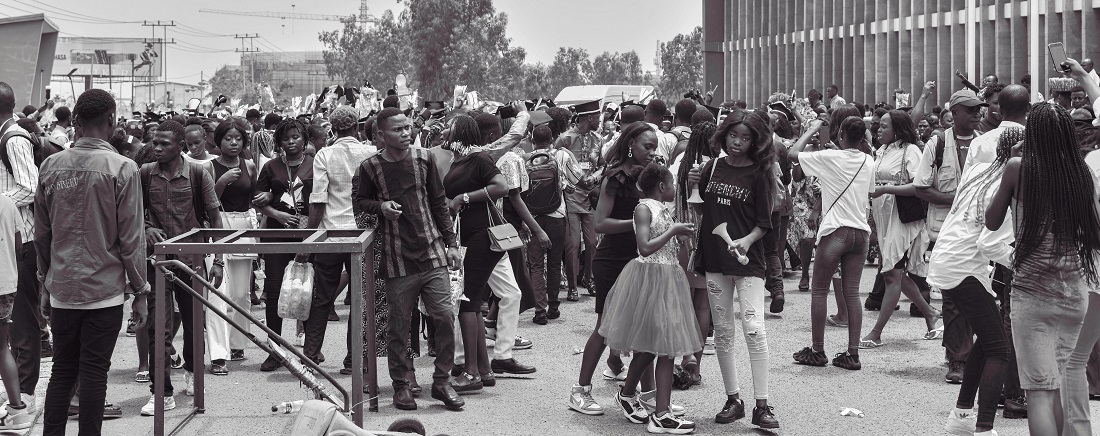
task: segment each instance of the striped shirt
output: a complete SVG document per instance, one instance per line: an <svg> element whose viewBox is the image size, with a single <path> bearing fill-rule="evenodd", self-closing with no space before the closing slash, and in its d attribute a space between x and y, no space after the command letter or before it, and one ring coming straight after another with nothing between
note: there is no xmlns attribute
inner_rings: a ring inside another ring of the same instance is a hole
<svg viewBox="0 0 1100 436"><path fill-rule="evenodd" d="M21 228L17 229L24 235L34 235L33 203L37 188L39 175L37 166L35 165L32 146L28 140L22 137L12 137L7 144L8 160L11 164L11 174L7 168L0 168L0 194L10 198L16 205L19 211ZM27 132L14 124L8 130Z"/></svg>
<svg viewBox="0 0 1100 436"><path fill-rule="evenodd" d="M447 266L446 248L456 246L456 236L441 180L428 149L412 148L404 160L393 162L386 160L381 152L364 160L356 174L358 181L355 185L353 209L356 215L363 213L378 215L380 224L378 238L380 237L382 264L378 271L386 278L402 277ZM401 206L401 216L396 220L388 220L382 214L381 203L393 200Z"/></svg>

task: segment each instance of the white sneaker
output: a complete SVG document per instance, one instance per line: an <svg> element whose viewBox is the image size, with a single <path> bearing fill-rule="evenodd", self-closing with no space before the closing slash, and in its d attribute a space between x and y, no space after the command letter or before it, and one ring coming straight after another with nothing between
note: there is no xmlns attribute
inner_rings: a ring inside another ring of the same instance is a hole
<svg viewBox="0 0 1100 436"><path fill-rule="evenodd" d="M705 342L702 351L704 355L715 355L716 353L713 336L710 336L705 339Z"/></svg>
<svg viewBox="0 0 1100 436"><path fill-rule="evenodd" d="M296 335L294 345L300 347L304 347L305 338L304 331L303 333L299 333Z"/></svg>
<svg viewBox="0 0 1100 436"><path fill-rule="evenodd" d="M648 421L647 430L650 433L665 434L688 434L694 432L695 428L694 422L677 417L672 413L666 412L660 416L650 415Z"/></svg>
<svg viewBox="0 0 1100 436"><path fill-rule="evenodd" d="M35 410L36 408L36 397L33 395L24 394L20 394L20 397L24 404L26 404L30 409ZM0 406L5 406L9 404L9 403L6 391L4 389L0 389Z"/></svg>
<svg viewBox="0 0 1100 436"><path fill-rule="evenodd" d="M949 415L944 428L948 434L960 436L973 436L975 432L976 416L972 411L961 412L957 409L953 409Z"/></svg>
<svg viewBox="0 0 1100 436"><path fill-rule="evenodd" d="M624 416L629 422L637 424L642 424L646 423L649 416L649 412L641 403L636 392L633 397L627 397L622 395L621 389L616 395L616 398Z"/></svg>
<svg viewBox="0 0 1100 436"><path fill-rule="evenodd" d="M984 432L976 432L972 435L977 436L998 436L998 434L995 430L991 429L991 430Z"/></svg>
<svg viewBox="0 0 1100 436"><path fill-rule="evenodd" d="M592 386L590 385L585 386L573 385L570 396L569 405L571 409L586 415L602 415L604 412L602 407L594 399L591 394Z"/></svg>
<svg viewBox="0 0 1100 436"><path fill-rule="evenodd" d="M930 299L935 300L942 300L942 293L939 289L933 288L930 292Z"/></svg>
<svg viewBox="0 0 1100 436"><path fill-rule="evenodd" d="M143 416L153 416L155 413L155 395L151 395L149 400L146 405L142 407L140 414ZM173 396L165 396L163 399L164 410L166 411L176 409L176 404L175 400Z"/></svg>
<svg viewBox="0 0 1100 436"><path fill-rule="evenodd" d="M621 372L617 374L610 369L605 369L602 374L605 379L611 381L625 381L628 372L628 368L624 365L624 367Z"/></svg>
<svg viewBox="0 0 1100 436"><path fill-rule="evenodd" d="M655 396L656 398L656 390L645 392L639 392L639 399L644 407L651 413L656 412ZM670 403L669 406L669 410L675 417L681 417L686 414L686 410L684 407Z"/></svg>
<svg viewBox="0 0 1100 436"><path fill-rule="evenodd" d="M14 409L9 405L3 407L3 415L0 419L0 431L20 430L29 428L33 426L34 422L37 417L36 412L32 405L25 403L25 407L21 409Z"/></svg>
<svg viewBox="0 0 1100 436"><path fill-rule="evenodd" d="M184 381L184 386L182 392L186 395L190 396L194 396L194 376L192 372L185 372Z"/></svg>

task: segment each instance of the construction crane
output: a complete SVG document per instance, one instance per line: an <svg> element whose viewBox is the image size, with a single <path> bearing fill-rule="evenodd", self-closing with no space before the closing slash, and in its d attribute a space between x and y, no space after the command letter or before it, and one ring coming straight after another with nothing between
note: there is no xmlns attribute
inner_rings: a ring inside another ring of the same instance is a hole
<svg viewBox="0 0 1100 436"><path fill-rule="evenodd" d="M255 12L247 11L236 11L205 9L200 9L199 12L220 14L225 15L234 15L277 18L286 19L321 20L328 21L343 21L353 16L348 15L310 14L260 11ZM359 13L355 18L360 24L374 24L378 22L378 18L370 14L366 0L361 0Z"/></svg>

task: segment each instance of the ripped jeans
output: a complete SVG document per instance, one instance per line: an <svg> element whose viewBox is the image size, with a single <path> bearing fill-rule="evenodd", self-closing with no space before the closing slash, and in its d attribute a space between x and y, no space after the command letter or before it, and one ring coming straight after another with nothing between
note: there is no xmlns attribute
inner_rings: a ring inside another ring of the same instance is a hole
<svg viewBox="0 0 1100 436"><path fill-rule="evenodd" d="M737 380L733 354L736 329L736 321L740 321L748 351L752 376L755 400L768 399L768 377L769 351L764 320L765 308L765 287L763 278L730 276L717 273L706 273L708 293L713 322L715 347L725 390L727 395L739 394L740 388ZM735 296L739 297L736 302L739 306L734 308Z"/></svg>

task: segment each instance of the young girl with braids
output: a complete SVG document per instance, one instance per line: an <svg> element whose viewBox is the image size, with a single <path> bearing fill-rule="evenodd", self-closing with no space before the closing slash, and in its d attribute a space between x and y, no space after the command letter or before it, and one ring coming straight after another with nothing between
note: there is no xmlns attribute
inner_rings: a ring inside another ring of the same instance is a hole
<svg viewBox="0 0 1100 436"><path fill-rule="evenodd" d="M676 196L671 174L663 165L651 163L640 172L637 184L644 197L635 208L633 218L639 255L625 266L608 295L600 331L610 349L634 353L626 379L617 399L627 419L634 423L642 423L648 417L648 431L652 433L686 434L694 431L694 423L675 416L670 406L674 359L679 356L689 356L701 350L703 339L696 324L691 322L694 312L688 301L689 284L677 258L680 243L676 238L691 237L695 228L693 223L676 222L671 211L663 204ZM656 359L656 403L651 413L639 400L637 388L643 374Z"/></svg>
<svg viewBox="0 0 1100 436"><path fill-rule="evenodd" d="M761 428L773 429L780 427L768 402L768 366L770 357L765 325L765 261L763 236L772 226L771 213L777 185L773 167L775 161L769 117L762 109L754 112L736 110L727 116L711 140L728 154L688 173L690 183L698 183L704 202L693 206L702 216L700 247L701 260L696 261L696 272L705 273L708 283L708 294L715 334L715 346L727 399L715 419L717 423L731 423L746 416L736 375L733 350L737 323L741 324L750 362L756 404L753 410L752 423ZM711 233L724 226L732 244Z"/></svg>
<svg viewBox="0 0 1100 436"><path fill-rule="evenodd" d="M994 194L1011 152L1012 146L1024 139L1024 129L1018 127L1005 130L998 139L996 159L992 163L970 162L960 179L953 203L944 219L938 239L929 261L929 283L938 288L955 303L960 315L972 328L977 337L964 365L962 380L955 406L946 420L945 429L950 434L991 435L998 402L1009 365L1011 351L988 269L990 260L1005 264L1011 255L1011 229L1006 226L996 232L984 230L984 214L990 200ZM997 246L995 251L981 251L980 246ZM978 393L978 415L973 414L975 397ZM1023 106L1026 112L1026 99Z"/></svg>
<svg viewBox="0 0 1100 436"><path fill-rule="evenodd" d="M721 151L715 149L710 140L718 127L712 122L707 121L693 126L687 147L670 169L676 180L675 217L676 222L693 224L699 226L701 218L688 202L696 185L688 183L688 172L696 165L701 165L718 156ZM697 238L681 245L678 255L681 265L685 270L690 287L695 315L701 335L705 339L712 329L710 308L706 290L706 277L689 270L690 258L694 248L698 247ZM701 349L694 356L694 361L686 355L681 366L688 376L690 385L697 385L701 383L701 375L700 364L703 353Z"/></svg>
<svg viewBox="0 0 1100 436"><path fill-rule="evenodd" d="M1028 117L1022 157L1008 160L999 188L986 212L986 227L993 231L1001 228L1011 206L1016 244L1013 262L1015 273L1011 296L1013 335L1021 387L1027 393L1029 429L1031 434L1054 435L1061 432L1063 411L1060 391L1068 358L1076 346L1088 305L1088 288L1098 284L1095 250L1100 249L1100 223L1097 218L1094 176L1080 155L1070 114L1058 105L1040 103L1033 106Z"/></svg>

